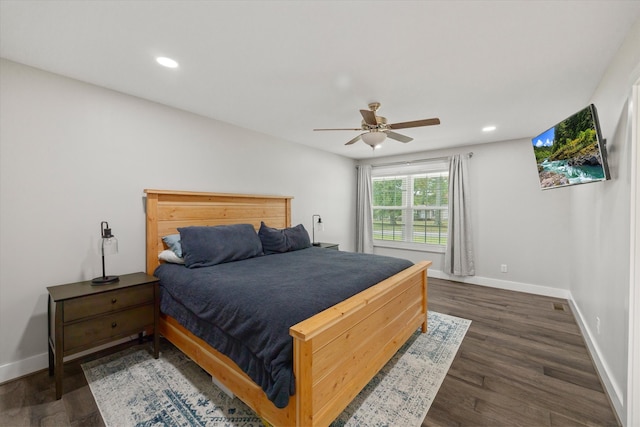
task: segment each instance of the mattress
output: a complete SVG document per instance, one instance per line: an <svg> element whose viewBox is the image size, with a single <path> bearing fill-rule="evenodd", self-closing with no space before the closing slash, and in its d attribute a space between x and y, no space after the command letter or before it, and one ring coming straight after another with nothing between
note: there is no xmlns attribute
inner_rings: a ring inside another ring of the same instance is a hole
<svg viewBox="0 0 640 427"><path fill-rule="evenodd" d="M160 280L161 311L175 319L194 334L231 359L255 382L260 386L276 407L283 408L288 404L289 397L295 393L295 379L293 373L293 342L289 332L290 327L411 266L412 262L402 259L376 255L355 253L312 247L297 251L268 255L206 267L189 269L181 265L164 263L154 273Z"/></svg>

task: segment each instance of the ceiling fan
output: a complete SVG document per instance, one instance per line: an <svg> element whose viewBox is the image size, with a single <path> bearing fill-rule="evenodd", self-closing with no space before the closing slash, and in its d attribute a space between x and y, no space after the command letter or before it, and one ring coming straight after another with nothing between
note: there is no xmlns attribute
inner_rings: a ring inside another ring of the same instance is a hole
<svg viewBox="0 0 640 427"><path fill-rule="evenodd" d="M376 102L368 104L369 110L359 110L363 118L360 128L328 129L314 129L314 131L354 130L355 131L366 131L349 141L344 145L351 145L361 139L374 149L382 143L387 137L405 143L412 142L413 138L395 132L392 130L435 125L441 124L439 118L434 118L400 123L388 124L386 118L381 116L377 116L376 111L380 108L380 103Z"/></svg>

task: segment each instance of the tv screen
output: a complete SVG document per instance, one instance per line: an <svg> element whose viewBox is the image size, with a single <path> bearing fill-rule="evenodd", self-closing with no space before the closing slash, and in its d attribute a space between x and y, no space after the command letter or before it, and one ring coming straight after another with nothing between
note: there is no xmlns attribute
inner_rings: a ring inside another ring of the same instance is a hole
<svg viewBox="0 0 640 427"><path fill-rule="evenodd" d="M601 181L609 179L609 173L606 156L605 143L601 135L596 108L592 104L569 117L532 139L532 144L537 166L540 185L543 190L579 184Z"/></svg>

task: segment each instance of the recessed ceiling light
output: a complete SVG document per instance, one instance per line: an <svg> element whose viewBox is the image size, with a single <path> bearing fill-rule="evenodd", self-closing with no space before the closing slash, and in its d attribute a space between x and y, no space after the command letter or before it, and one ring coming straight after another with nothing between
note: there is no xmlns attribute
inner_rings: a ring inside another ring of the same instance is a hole
<svg viewBox="0 0 640 427"><path fill-rule="evenodd" d="M486 132L490 132L496 130L496 126L487 126L481 129L483 130L481 131Z"/></svg>
<svg viewBox="0 0 640 427"><path fill-rule="evenodd" d="M166 57L157 57L156 60L159 64L168 68L176 68L179 66L178 62L170 58Z"/></svg>

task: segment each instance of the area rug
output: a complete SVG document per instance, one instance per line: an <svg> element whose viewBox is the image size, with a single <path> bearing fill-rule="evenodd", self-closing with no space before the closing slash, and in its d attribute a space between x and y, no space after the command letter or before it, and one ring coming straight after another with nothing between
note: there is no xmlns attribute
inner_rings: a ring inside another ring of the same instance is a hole
<svg viewBox="0 0 640 427"><path fill-rule="evenodd" d="M213 384L209 375L169 343L163 340L159 359L154 359L147 349L130 349L83 364L82 367L105 424L109 427L132 426L261 426L263 421L237 398L231 398ZM471 322L467 320L434 312L428 312L428 331L425 335L417 331L333 423L332 426L420 426L451 364Z"/></svg>

